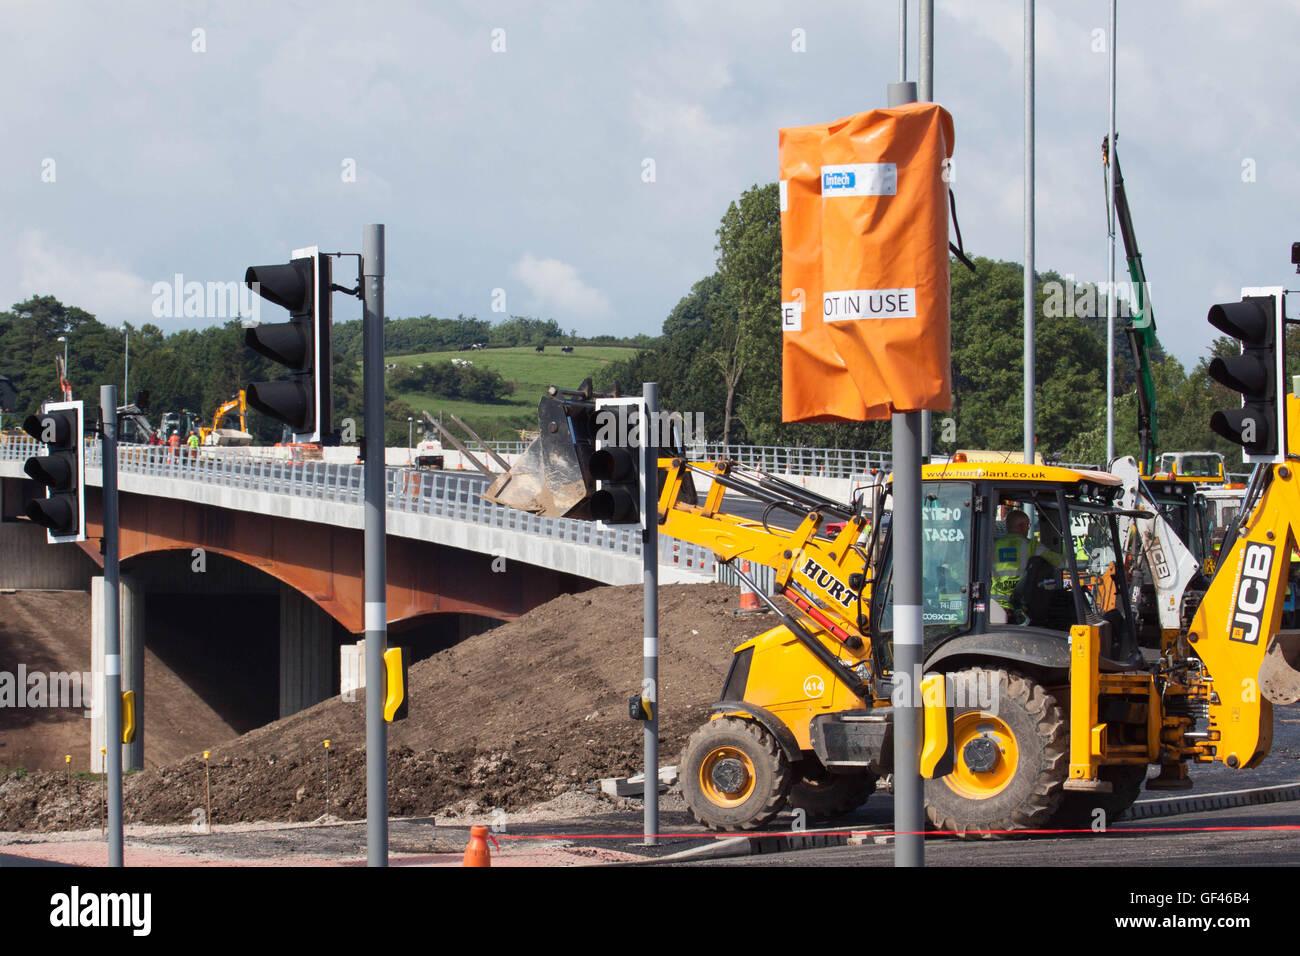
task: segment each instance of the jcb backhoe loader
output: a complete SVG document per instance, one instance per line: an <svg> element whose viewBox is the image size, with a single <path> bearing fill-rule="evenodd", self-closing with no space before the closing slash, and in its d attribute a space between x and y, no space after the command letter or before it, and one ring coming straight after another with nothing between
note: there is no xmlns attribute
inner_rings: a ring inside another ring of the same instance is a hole
<svg viewBox="0 0 1300 956"><path fill-rule="evenodd" d="M743 559L773 567L782 600L767 598L781 623L737 647L713 718L689 739L677 768L692 815L709 827L726 830L759 828L789 804L819 816L858 807L892 766L892 731L899 695L919 695L924 706L923 772L929 818L937 828L965 835L1091 823L1097 807L1112 817L1134 802L1152 764L1162 768L1149 787L1188 787L1187 763L1218 760L1233 768L1255 765L1268 751L1272 700L1300 698L1300 680L1289 645L1275 641L1285 588L1284 567L1300 521L1300 491L1291 466L1276 466L1253 482L1242 533L1225 553L1188 632L1148 659L1139 650L1118 525L1121 481L1111 474L1038 465L962 463L928 466L923 471L923 563L924 676L895 673L892 652L891 538L887 482L846 505L732 462L691 462L679 454L659 458L658 532L709 547L735 569ZM586 503L596 490L589 474L594 398L567 399L553 391L572 427L566 474L584 476ZM725 513L723 495L746 495L767 506L762 521ZM768 517L778 509L794 516L794 530L775 527ZM844 524L832 538L822 532L828 520Z"/></svg>

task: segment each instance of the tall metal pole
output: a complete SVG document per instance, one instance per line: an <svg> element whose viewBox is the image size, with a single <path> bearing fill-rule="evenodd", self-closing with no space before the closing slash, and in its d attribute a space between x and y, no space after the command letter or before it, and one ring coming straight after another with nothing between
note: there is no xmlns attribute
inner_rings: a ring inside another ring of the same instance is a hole
<svg viewBox="0 0 1300 956"><path fill-rule="evenodd" d="M658 487L657 477L659 444L657 423L658 401L658 383L643 383L643 395L646 419L641 426L643 495L641 511L644 528L642 548L643 560L643 696L649 699L651 707L650 719L645 722L644 735L645 786L643 799L644 815L644 841L647 846L658 844L659 713L657 686L658 680L658 523L657 519Z"/></svg>
<svg viewBox="0 0 1300 956"><path fill-rule="evenodd" d="M892 415L894 583L894 681L896 705L894 709L894 798L895 866L919 867L924 865L924 792L920 769L920 727L921 705L919 679L922 660L922 564L920 413L912 412Z"/></svg>
<svg viewBox="0 0 1300 956"><path fill-rule="evenodd" d="M362 242L365 438L364 489L364 594L366 658L367 865L378 868L388 865L387 729L383 714L385 673L384 654L387 648L386 602L386 573L384 327L385 232L382 224L365 225Z"/></svg>
<svg viewBox="0 0 1300 956"><path fill-rule="evenodd" d="M918 92L919 100L923 102L933 102L933 57L934 7L933 0L920 0L919 11L919 59Z"/></svg>
<svg viewBox="0 0 1300 956"><path fill-rule="evenodd" d="M907 0L899 0L899 64L898 83L906 82L907 46Z"/></svg>
<svg viewBox="0 0 1300 956"><path fill-rule="evenodd" d="M1034 259L1035 235L1035 161L1034 156L1035 140L1034 125L1035 49L1034 0L1025 0L1024 14L1025 104L1024 238L1023 315L1023 382L1024 396L1023 451L1025 464L1033 464L1035 460L1035 280Z"/></svg>
<svg viewBox="0 0 1300 956"><path fill-rule="evenodd" d="M933 0L919 0L919 54L918 97L921 102L933 102ZM920 453L924 462L929 462L932 452L932 435L931 412L924 409L921 413L921 440Z"/></svg>
<svg viewBox="0 0 1300 956"><path fill-rule="evenodd" d="M1114 211L1116 152L1115 147L1116 125L1116 48L1117 0L1112 0L1110 16L1109 47L1110 62L1108 136L1109 145L1107 171L1108 253L1107 336L1106 460L1104 464L1108 467L1115 456L1114 415L1114 384L1116 297L1115 280L1116 258L1115 218Z"/></svg>
<svg viewBox="0 0 1300 956"><path fill-rule="evenodd" d="M124 327L124 375L123 402L126 403L130 401L129 396L129 330Z"/></svg>
<svg viewBox="0 0 1300 956"><path fill-rule="evenodd" d="M892 414L894 611L894 680L895 684L894 765L894 798L895 866L914 867L924 866L924 795L920 767L920 727L921 705L919 679L922 661L921 502L922 412L909 412ZM909 82L888 85L888 103L891 108L916 100L916 85Z"/></svg>
<svg viewBox="0 0 1300 956"><path fill-rule="evenodd" d="M100 388L100 405L103 422L102 451L102 497L104 580L103 592L105 727L105 751L107 783L109 866L124 866L122 791L123 747L122 742L119 586L119 521L117 467L117 399L115 386L105 385Z"/></svg>

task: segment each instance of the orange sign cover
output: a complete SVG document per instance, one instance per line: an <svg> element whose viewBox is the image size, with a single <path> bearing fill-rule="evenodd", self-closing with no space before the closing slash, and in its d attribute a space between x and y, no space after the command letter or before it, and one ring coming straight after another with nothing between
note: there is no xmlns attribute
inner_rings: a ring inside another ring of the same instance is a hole
<svg viewBox="0 0 1300 956"><path fill-rule="evenodd" d="M947 161L953 153L952 117L937 104L925 103L865 112L831 123L780 130L781 212L782 237L783 419L787 422L857 421L888 418L890 413L951 408Z"/></svg>

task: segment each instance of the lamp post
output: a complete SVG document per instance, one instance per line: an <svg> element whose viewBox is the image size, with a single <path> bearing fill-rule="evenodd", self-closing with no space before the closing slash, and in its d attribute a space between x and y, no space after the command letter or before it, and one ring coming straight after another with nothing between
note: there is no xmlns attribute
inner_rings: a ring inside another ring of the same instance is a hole
<svg viewBox="0 0 1300 956"><path fill-rule="evenodd" d="M62 399L65 401L71 400L69 384L68 357L68 339L67 334L59 337L55 340L64 343L64 357L59 385Z"/></svg>
<svg viewBox="0 0 1300 956"><path fill-rule="evenodd" d="M413 417L408 416L408 458L413 446Z"/></svg>

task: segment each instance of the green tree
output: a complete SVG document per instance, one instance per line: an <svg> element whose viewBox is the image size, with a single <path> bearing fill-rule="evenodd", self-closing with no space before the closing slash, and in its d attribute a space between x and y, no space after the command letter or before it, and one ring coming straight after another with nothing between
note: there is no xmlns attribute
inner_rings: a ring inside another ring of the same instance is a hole
<svg viewBox="0 0 1300 956"><path fill-rule="evenodd" d="M737 410L751 438L762 444L780 418L780 343L779 316L781 268L781 243L778 187L775 183L752 187L728 206L717 231L717 271L726 303L732 307L718 312L718 331L711 355L721 374L726 393L722 440L730 441L733 410ZM747 370L750 374L737 406L737 395Z"/></svg>

